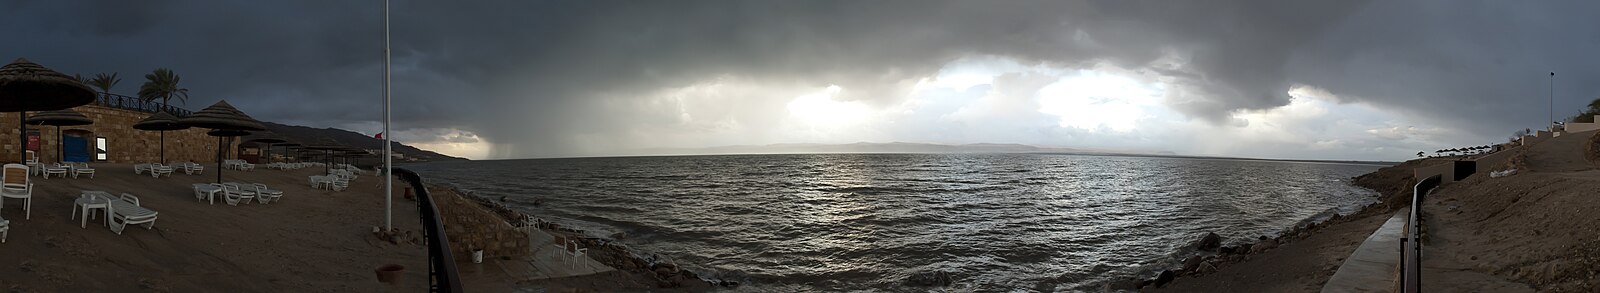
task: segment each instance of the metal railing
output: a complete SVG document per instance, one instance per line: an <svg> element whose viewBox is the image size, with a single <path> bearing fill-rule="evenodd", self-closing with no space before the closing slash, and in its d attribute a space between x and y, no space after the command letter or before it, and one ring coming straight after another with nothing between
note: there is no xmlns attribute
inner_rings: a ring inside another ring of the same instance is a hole
<svg viewBox="0 0 1600 293"><path fill-rule="evenodd" d="M1401 286L1399 292L1421 292L1420 285L1421 274L1420 263L1421 254L1420 233L1420 218L1422 214L1421 207L1423 197L1442 183L1441 175L1434 175L1418 182L1414 187L1414 192L1405 234L1401 238L1402 249L1400 254L1402 265L1400 273L1401 279Z"/></svg>
<svg viewBox="0 0 1600 293"><path fill-rule="evenodd" d="M424 241L428 247L429 264L428 269L429 276L430 292L463 292L461 281L451 252L439 212L431 196L423 184L422 178L416 173L410 170L401 168L394 168L393 172L402 181L410 185L417 197L423 228Z"/></svg>
<svg viewBox="0 0 1600 293"><path fill-rule="evenodd" d="M186 117L192 114L190 110L168 105L162 105L160 101L148 101L135 97L121 95L108 93L100 93L95 102L96 105L119 109L131 110L149 113L154 113L160 111L164 111L179 118Z"/></svg>

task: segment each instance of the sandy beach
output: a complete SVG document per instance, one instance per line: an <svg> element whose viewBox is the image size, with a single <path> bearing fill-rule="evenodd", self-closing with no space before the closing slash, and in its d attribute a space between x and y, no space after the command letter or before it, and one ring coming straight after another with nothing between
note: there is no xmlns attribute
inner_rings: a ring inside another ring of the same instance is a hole
<svg viewBox="0 0 1600 293"><path fill-rule="evenodd" d="M373 226L382 225L384 206L376 176L364 176L353 182L349 190L336 192L309 188L306 176L320 174L324 169L225 171L224 181L264 183L285 193L281 201L264 204L255 203L229 206L220 199L214 204L196 201L190 184L214 182L215 165L206 165L205 175L175 174L166 179L134 174L129 164L94 164L98 174L92 179L33 178L34 187L31 219L25 219L21 200L7 199L1 215L12 223L7 241L0 245L0 265L0 288L20 292L371 292L388 290L414 292L425 290L426 248L420 244L393 244L373 236ZM70 219L73 202L84 189L138 195L142 206L161 213L152 230L132 225L119 236L103 225L104 216L98 216L81 229L79 219ZM416 202L397 198L394 205L394 228L404 231L420 231ZM376 281L373 268L392 263L406 266L403 288L391 288Z"/></svg>

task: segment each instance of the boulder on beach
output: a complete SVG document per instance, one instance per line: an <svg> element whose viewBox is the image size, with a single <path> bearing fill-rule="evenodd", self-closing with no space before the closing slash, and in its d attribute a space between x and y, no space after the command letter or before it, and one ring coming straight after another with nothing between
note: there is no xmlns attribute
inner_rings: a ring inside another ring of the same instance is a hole
<svg viewBox="0 0 1600 293"><path fill-rule="evenodd" d="M1273 239L1266 239L1258 242L1251 246L1250 251L1252 253L1259 253L1276 247L1278 243Z"/></svg>
<svg viewBox="0 0 1600 293"><path fill-rule="evenodd" d="M1176 272L1169 270L1163 270L1157 277L1154 281L1154 285L1159 288L1164 286L1172 281L1176 278Z"/></svg>
<svg viewBox="0 0 1600 293"><path fill-rule="evenodd" d="M1218 235L1212 232L1208 232L1195 242L1191 244L1195 249L1203 251L1214 251L1220 247L1222 243L1222 238Z"/></svg>
<svg viewBox="0 0 1600 293"><path fill-rule="evenodd" d="M1197 255L1195 256L1191 256L1185 259L1183 263L1183 267L1182 271L1187 272L1195 272L1199 267L1202 262L1202 258Z"/></svg>
<svg viewBox="0 0 1600 293"><path fill-rule="evenodd" d="M1122 280L1106 283L1103 287L1103 291L1133 291L1139 289L1142 284L1143 280L1135 278L1130 278Z"/></svg>

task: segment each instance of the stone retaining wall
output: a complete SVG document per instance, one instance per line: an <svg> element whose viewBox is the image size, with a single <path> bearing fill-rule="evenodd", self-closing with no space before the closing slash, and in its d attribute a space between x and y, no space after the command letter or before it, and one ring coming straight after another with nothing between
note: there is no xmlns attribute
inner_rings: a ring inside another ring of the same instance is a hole
<svg viewBox="0 0 1600 293"><path fill-rule="evenodd" d="M83 136L88 143L89 157L93 162L124 163L151 163L160 160L161 132L132 129L132 125L148 117L151 113L105 107L92 104L71 108L93 120L94 124L79 126L65 126L60 128L65 134ZM205 134L208 129L193 128L179 131L167 131L165 135L165 149L167 162L180 162L189 161L201 163L215 162L218 139ZM0 113L0 162L16 162L20 155L21 144L17 143L20 135L18 126L20 122L16 112ZM38 130L42 145L38 153L42 162L59 162L58 150L60 146L55 126L31 126L27 129ZM94 161L93 149L97 137L107 137L107 161ZM229 149L237 149L235 142Z"/></svg>
<svg viewBox="0 0 1600 293"><path fill-rule="evenodd" d="M434 198L439 209L452 252L458 261L470 261L472 248L483 249L485 258L526 255L532 251L527 234L516 229L494 212L486 208L464 195L444 186L429 184L429 192Z"/></svg>

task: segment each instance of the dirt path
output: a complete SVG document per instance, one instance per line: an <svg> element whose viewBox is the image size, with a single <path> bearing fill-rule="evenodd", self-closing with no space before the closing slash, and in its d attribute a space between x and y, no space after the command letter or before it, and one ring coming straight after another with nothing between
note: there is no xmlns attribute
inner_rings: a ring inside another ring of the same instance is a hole
<svg viewBox="0 0 1600 293"><path fill-rule="evenodd" d="M1527 152L1527 160L1530 170L1541 172L1572 172L1596 169L1594 164L1587 161L1583 154L1585 143L1594 133L1590 132L1584 132L1556 137L1533 145Z"/></svg>

